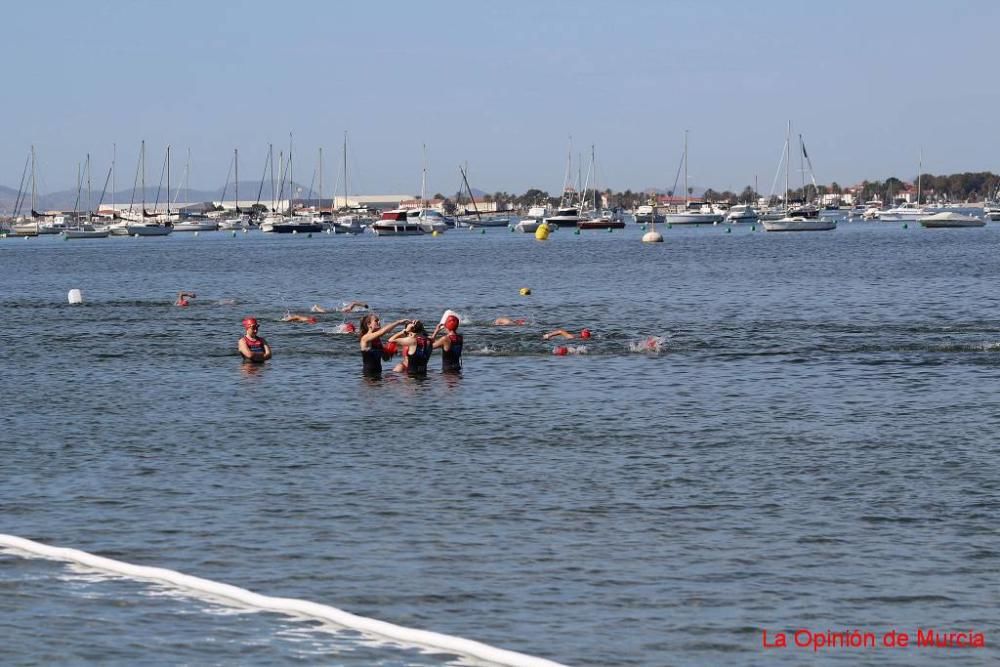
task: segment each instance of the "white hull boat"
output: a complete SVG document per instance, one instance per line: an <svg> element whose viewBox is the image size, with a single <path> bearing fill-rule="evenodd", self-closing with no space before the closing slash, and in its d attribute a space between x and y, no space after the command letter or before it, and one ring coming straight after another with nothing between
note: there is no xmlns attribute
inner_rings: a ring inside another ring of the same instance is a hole
<svg viewBox="0 0 1000 667"><path fill-rule="evenodd" d="M764 220L760 222L766 231L772 232L815 231L828 231L836 229L836 222L832 220L800 217L791 217L778 220Z"/></svg>
<svg viewBox="0 0 1000 667"><path fill-rule="evenodd" d="M986 225L986 221L983 219L952 212L944 212L919 219L919 223L926 228L948 228L971 227L982 227Z"/></svg>

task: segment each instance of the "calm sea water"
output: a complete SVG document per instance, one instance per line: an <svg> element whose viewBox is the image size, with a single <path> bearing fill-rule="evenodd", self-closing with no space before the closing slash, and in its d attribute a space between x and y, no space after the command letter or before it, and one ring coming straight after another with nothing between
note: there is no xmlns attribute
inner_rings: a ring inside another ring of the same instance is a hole
<svg viewBox="0 0 1000 667"><path fill-rule="evenodd" d="M1000 227L930 231L893 224L845 223L835 232L785 236L718 227L663 229L666 244L645 247L634 224L623 233L557 231L547 243L502 230L405 239L210 234L67 242L54 238L0 240L2 392L0 532L242 586L263 594L308 599L395 623L451 634L576 665L839 664L986 664L999 660L1000 622ZM312 621L232 608L182 591L0 552L0 637L9 663L438 665L455 658L376 641ZM335 330L358 315L322 314L317 325L280 322L282 315L355 299L369 302L386 320L416 316L435 323L446 307L460 312L467 344L463 376L425 378L363 379L356 339ZM760 633L797 630L970 630L986 633L987 649L762 650ZM244 367L234 352L245 315L257 315L276 356L264 367ZM540 334L557 327L595 331L580 353L558 358ZM660 352L632 351L649 335L665 340ZM170 305L180 288L198 293L190 308ZM523 327L494 327L498 315L528 319ZM84 305L67 305L70 288L83 290Z"/></svg>

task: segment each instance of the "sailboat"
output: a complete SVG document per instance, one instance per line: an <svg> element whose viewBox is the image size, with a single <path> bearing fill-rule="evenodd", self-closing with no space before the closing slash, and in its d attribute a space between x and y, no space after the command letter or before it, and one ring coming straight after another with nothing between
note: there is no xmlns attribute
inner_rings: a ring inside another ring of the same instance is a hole
<svg viewBox="0 0 1000 667"><path fill-rule="evenodd" d="M39 236L39 223L37 219L35 210L36 206L37 193L36 184L36 168L35 149L32 144L30 153L31 185L30 217L18 216L20 206L23 202L23 191L20 187L14 210L14 216L15 220L11 228L12 233L17 236ZM22 187L24 178L22 175Z"/></svg>
<svg viewBox="0 0 1000 667"><path fill-rule="evenodd" d="M173 223L173 228L175 232L191 232L214 231L219 228L218 222L203 213L186 213L179 211L177 221ZM191 154L190 148L188 149L187 158L184 175L184 183L185 199L190 203L189 189ZM175 206L181 189L179 184L177 191L173 197ZM168 207L170 193L168 187Z"/></svg>
<svg viewBox="0 0 1000 667"><path fill-rule="evenodd" d="M414 222L420 226L425 233L445 232L449 227L448 221L440 211L426 206L426 176L427 172L426 161L426 145L424 145L423 152L423 158L422 177L420 199L420 207L416 209L409 209L407 213L407 217L410 222Z"/></svg>
<svg viewBox="0 0 1000 667"><path fill-rule="evenodd" d="M468 180L468 175L467 168L460 165L459 168L464 188L468 194L473 210L474 217L466 218L463 222L471 227L505 227L510 224L510 220L509 216L495 215L485 217L480 213L470 186Z"/></svg>
<svg viewBox="0 0 1000 667"><path fill-rule="evenodd" d="M92 208L91 175L90 156L88 152L86 160L86 164L88 199L88 208L85 218L78 214L74 216L75 218L74 224L63 231L64 238L69 239L107 238L109 234L108 228L96 228L92 223ZM82 188L82 182L78 177L78 182L77 203L80 200Z"/></svg>
<svg viewBox="0 0 1000 667"><path fill-rule="evenodd" d="M787 209L788 213L784 217L777 220L762 219L761 223L765 230L770 232L791 231L827 231L836 229L836 222L832 220L819 218L818 216L807 216L803 210L799 209L800 215L795 215L795 209ZM785 154L785 199L786 207L789 200L789 185L788 181L790 138L791 124L789 120L786 131ZM803 155L806 155L803 144Z"/></svg>
<svg viewBox="0 0 1000 667"><path fill-rule="evenodd" d="M672 213L668 213L664 216L665 222L672 225L677 224L714 224L723 220L723 215L715 212L709 204L697 201L691 201L689 197L688 174L688 131L685 129L683 158L685 205L684 210Z"/></svg>
<svg viewBox="0 0 1000 667"><path fill-rule="evenodd" d="M592 145L591 165L588 171L587 183L590 179L590 172L594 173L593 200L593 207L578 223L578 229L624 229L625 223L610 210L602 210L598 197L597 174L597 169L594 146ZM583 196L587 194L588 188L584 187Z"/></svg>
<svg viewBox="0 0 1000 667"><path fill-rule="evenodd" d="M555 214L544 217L544 222L549 228L570 227L576 227L581 219L580 212L583 202L575 203L574 201L578 193L571 187L570 182L572 167L572 145L570 141L570 148L568 152L567 167L561 200Z"/></svg>
<svg viewBox="0 0 1000 667"><path fill-rule="evenodd" d="M238 148L234 148L234 156L233 160L234 172L235 200L235 213L224 216L219 222L218 229L228 231L242 229L244 230L249 229L250 222L247 214L242 213L240 208L239 193ZM224 201L226 192L228 188L228 179L223 191L221 200Z"/></svg>
<svg viewBox="0 0 1000 667"><path fill-rule="evenodd" d="M155 221L156 215L148 213L145 208L145 144L144 139L141 143L140 156L141 182L141 211L138 215L139 219L129 221L124 226L128 236L168 236L172 231L171 227L159 224ZM169 146L168 148L167 168L169 188ZM168 205L168 216L169 214L169 203Z"/></svg>
<svg viewBox="0 0 1000 667"><path fill-rule="evenodd" d="M292 169L292 140L290 134L289 157L284 169L280 167L281 159L279 154L279 167L281 182L278 197L279 203L284 190L285 172L288 173L289 192L288 207L286 214L273 213L265 217L261 225L261 231L276 233L318 233L323 231L323 225L306 217L293 215L294 195L294 183Z"/></svg>

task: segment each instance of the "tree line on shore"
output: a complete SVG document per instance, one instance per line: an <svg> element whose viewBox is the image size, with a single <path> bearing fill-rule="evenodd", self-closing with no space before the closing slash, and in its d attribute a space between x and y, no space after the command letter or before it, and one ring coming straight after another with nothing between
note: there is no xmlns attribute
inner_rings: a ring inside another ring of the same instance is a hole
<svg viewBox="0 0 1000 667"><path fill-rule="evenodd" d="M991 172L966 172L947 175L920 174L921 201L949 201L953 202L978 201L1000 197L1000 176ZM790 191L789 196L791 201L811 201L828 194L838 195L853 193L855 201L868 201L876 198L889 203L906 191L912 193L911 200L916 198L917 181L907 182L892 176L882 181L864 181L856 186L844 187L835 182L816 186L809 184ZM519 195L500 191L480 196L478 200L496 204L497 210L518 209L542 205L558 206L562 197L534 187ZM647 190L641 191L606 189L595 194L607 202L609 206L633 209L641 205L653 203L657 196L684 198L684 192ZM756 202L763 196L749 185L738 193L729 190L717 191L711 188L705 189L697 199L712 202L726 202L732 204L743 202ZM472 209L467 196L457 193L449 198L439 193L434 195L434 199L443 200L445 211L451 213L464 208ZM584 201L594 201L595 191L587 190L584 194ZM780 201L783 193L769 195L772 202ZM694 188L688 188L688 198L694 199Z"/></svg>

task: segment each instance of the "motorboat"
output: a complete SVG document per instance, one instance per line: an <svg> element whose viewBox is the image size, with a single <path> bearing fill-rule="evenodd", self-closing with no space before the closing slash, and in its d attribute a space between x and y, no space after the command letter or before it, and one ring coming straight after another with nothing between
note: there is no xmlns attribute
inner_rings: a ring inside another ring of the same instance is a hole
<svg viewBox="0 0 1000 667"><path fill-rule="evenodd" d="M970 227L982 227L986 225L986 221L981 218L975 217L953 212L943 212L918 219L920 225L926 228L947 228Z"/></svg>
<svg viewBox="0 0 1000 667"><path fill-rule="evenodd" d="M420 209L411 209L407 211L407 221L416 223L422 228L425 233L442 232L446 231L449 227L448 221L443 214L435 209L422 208Z"/></svg>
<svg viewBox="0 0 1000 667"><path fill-rule="evenodd" d="M756 209L750 205L742 204L737 204L729 209L725 219L729 223L747 223L754 224L758 222L760 217Z"/></svg>
<svg viewBox="0 0 1000 667"><path fill-rule="evenodd" d="M636 210L634 214L635 222L639 224L661 223L665 221L664 216L656 211L655 207L651 205L641 205Z"/></svg>
<svg viewBox="0 0 1000 667"><path fill-rule="evenodd" d="M350 214L336 217L329 228L337 234L346 233L354 234L363 233L365 226L372 221L359 215Z"/></svg>
<svg viewBox="0 0 1000 667"><path fill-rule="evenodd" d="M302 216L267 215L261 223L261 231L275 233L318 233L323 231L322 225Z"/></svg>
<svg viewBox="0 0 1000 667"><path fill-rule="evenodd" d="M625 225L624 221L609 210L599 212L595 211L590 215L580 220L577 225L579 229L624 229Z"/></svg>
<svg viewBox="0 0 1000 667"><path fill-rule="evenodd" d="M984 216L991 221L1000 221L1000 202L989 202L989 201L984 204Z"/></svg>
<svg viewBox="0 0 1000 667"><path fill-rule="evenodd" d="M88 223L83 223L76 227L71 227L64 230L62 234L65 239L79 239L102 238L107 238L110 232L106 226L98 227Z"/></svg>
<svg viewBox="0 0 1000 667"><path fill-rule="evenodd" d="M408 216L408 211L404 209L394 209L383 212L380 219L372 224L370 228L373 233L378 236L413 236L426 234L424 228L415 220L410 220Z"/></svg>
<svg viewBox="0 0 1000 667"><path fill-rule="evenodd" d="M198 218L192 217L184 219L173 224L173 228L175 232L188 232L215 231L219 229L219 225L217 221L207 218Z"/></svg>
<svg viewBox="0 0 1000 667"><path fill-rule="evenodd" d="M576 227L581 219L580 210L578 206L563 206L558 208L555 214L544 218L544 222L549 226L568 227Z"/></svg>
<svg viewBox="0 0 1000 667"><path fill-rule="evenodd" d="M154 222L146 221L148 222L136 222L130 223L124 226L128 236L166 236L173 232L173 228L168 226L160 225Z"/></svg>
<svg viewBox="0 0 1000 667"><path fill-rule="evenodd" d="M928 217L933 212L912 202L906 202L899 206L885 210L880 212L879 217L881 221L895 222L904 221L913 221Z"/></svg>
<svg viewBox="0 0 1000 667"><path fill-rule="evenodd" d="M762 220L761 223L765 231L774 232L819 231L826 231L835 230L837 225L834 220L819 218L809 218L802 216L795 216L793 217L786 217L779 220Z"/></svg>
<svg viewBox="0 0 1000 667"><path fill-rule="evenodd" d="M547 210L545 206L535 206L529 208L527 214L520 219L513 227L516 231L527 233L534 233L542 222L546 216Z"/></svg>
<svg viewBox="0 0 1000 667"><path fill-rule="evenodd" d="M706 203L693 202L689 202L684 210L677 212L665 214L665 223L670 224L713 224L723 221L723 216L715 211L711 205Z"/></svg>

